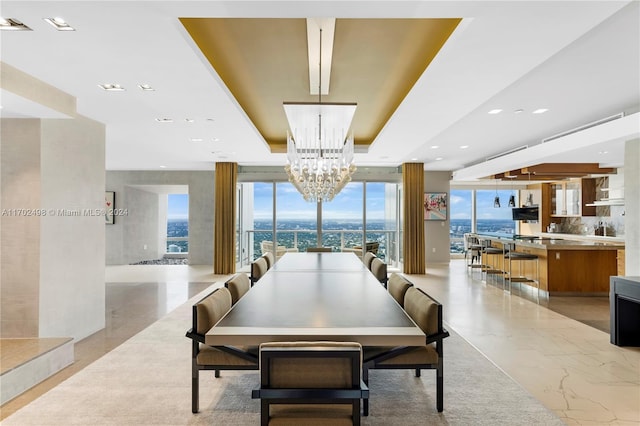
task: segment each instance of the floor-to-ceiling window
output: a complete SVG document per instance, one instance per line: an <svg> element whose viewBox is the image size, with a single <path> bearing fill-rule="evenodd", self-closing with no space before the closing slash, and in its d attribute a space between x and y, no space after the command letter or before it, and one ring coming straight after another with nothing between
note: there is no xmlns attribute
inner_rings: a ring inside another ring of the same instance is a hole
<svg viewBox="0 0 640 426"><path fill-rule="evenodd" d="M509 190L476 190L476 214L477 220L476 231L480 233L500 233L515 234L516 225L512 218L512 207L508 206L509 199L513 192ZM516 206L518 201L514 199Z"/></svg>
<svg viewBox="0 0 640 426"><path fill-rule="evenodd" d="M376 182L366 182L366 243L377 242L378 244L377 256L386 261L394 258L397 262L399 256L398 252L400 244L398 235L399 227L399 196L398 185L390 183Z"/></svg>
<svg viewBox="0 0 640 426"><path fill-rule="evenodd" d="M302 253L309 247L320 245L331 248L336 251L361 245L365 242L379 242L378 255L392 265L397 265L399 260L399 185L395 183L367 182L350 182L332 201L319 204L306 202L290 182L246 182L239 185L238 201L238 231L240 235L238 249L239 266L245 265L261 255L272 244L274 231L276 235L276 250L296 249Z"/></svg>
<svg viewBox="0 0 640 426"><path fill-rule="evenodd" d="M243 197L243 218L248 219L243 222L252 222L253 227L249 226L247 237L248 245L251 249L248 259L250 262L262 254L262 248L266 244L273 243L274 216L273 211L274 187L273 182L257 182L244 185L247 192ZM248 217L244 215L248 213Z"/></svg>
<svg viewBox="0 0 640 426"><path fill-rule="evenodd" d="M518 191L514 190L493 189L489 190L479 189L451 189L450 194L450 251L453 256L464 253L464 233L472 232L491 233L512 234L516 233L516 223L512 218L512 206L519 206Z"/></svg>
<svg viewBox="0 0 640 426"><path fill-rule="evenodd" d="M188 253L188 212L189 198L188 194L168 194L167 199L167 224L166 253Z"/></svg>
<svg viewBox="0 0 640 426"><path fill-rule="evenodd" d="M450 252L453 254L462 254L464 251L464 234L472 232L473 226L472 222L473 202L473 190L458 190L452 189L450 192Z"/></svg>
<svg viewBox="0 0 640 426"><path fill-rule="evenodd" d="M278 245L286 249L291 248L296 248L300 251L304 251L311 246L316 246L317 238L317 204L306 202L292 184L288 182L276 183L276 209L275 213L276 227Z"/></svg>
<svg viewBox="0 0 640 426"><path fill-rule="evenodd" d="M364 184L361 182L351 182L330 202L323 203L321 211L322 217L322 246L327 247L331 247L333 251L340 251L345 247L362 246L364 225L363 216L363 200L364 196L363 191Z"/></svg>

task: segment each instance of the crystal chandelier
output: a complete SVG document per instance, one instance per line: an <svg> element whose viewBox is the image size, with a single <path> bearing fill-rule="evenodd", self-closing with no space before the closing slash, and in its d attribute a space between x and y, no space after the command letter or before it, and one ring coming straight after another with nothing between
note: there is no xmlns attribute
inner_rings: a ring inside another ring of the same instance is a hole
<svg viewBox="0 0 640 426"><path fill-rule="evenodd" d="M355 103L322 103L321 95L323 91L319 83L318 103L295 103L285 102L283 105L290 129L287 133L287 164L285 168L290 181L302 195L305 200L311 202L330 202L344 187L348 183L356 169L354 162L354 146L353 135L350 131L351 122L356 108ZM320 29L320 52L322 51L322 29ZM320 73L322 72L322 57L320 53Z"/></svg>

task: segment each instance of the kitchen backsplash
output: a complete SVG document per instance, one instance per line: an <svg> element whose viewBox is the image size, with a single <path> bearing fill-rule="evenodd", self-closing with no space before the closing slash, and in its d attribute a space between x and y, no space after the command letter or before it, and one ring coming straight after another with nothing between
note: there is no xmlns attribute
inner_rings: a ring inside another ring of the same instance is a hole
<svg viewBox="0 0 640 426"><path fill-rule="evenodd" d="M556 232L561 233L583 235L593 235L614 236L619 237L624 236L625 231L624 226L624 217L622 214L624 211L624 207L616 206L611 206L611 216L607 217L572 217L562 218L559 228Z"/></svg>

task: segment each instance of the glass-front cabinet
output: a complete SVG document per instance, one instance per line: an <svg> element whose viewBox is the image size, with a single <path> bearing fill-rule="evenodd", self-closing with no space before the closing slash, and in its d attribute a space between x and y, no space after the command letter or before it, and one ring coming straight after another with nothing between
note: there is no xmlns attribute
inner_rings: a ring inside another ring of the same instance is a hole
<svg viewBox="0 0 640 426"><path fill-rule="evenodd" d="M551 183L551 211L553 216L581 216L581 197L582 193L581 182L580 180L569 180L567 181Z"/></svg>

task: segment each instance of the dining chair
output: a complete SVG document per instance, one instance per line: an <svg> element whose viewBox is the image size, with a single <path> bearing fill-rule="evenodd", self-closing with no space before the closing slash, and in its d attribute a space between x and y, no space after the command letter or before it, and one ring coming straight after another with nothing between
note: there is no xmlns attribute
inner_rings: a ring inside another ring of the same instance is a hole
<svg viewBox="0 0 640 426"><path fill-rule="evenodd" d="M253 285L269 270L266 259L264 257L260 257L251 263L251 275L250 279L252 284Z"/></svg>
<svg viewBox="0 0 640 426"><path fill-rule="evenodd" d="M371 252L366 252L363 259L363 262L367 268L367 269L371 270L371 264L374 258L375 259L377 257L376 254L375 254Z"/></svg>
<svg viewBox="0 0 640 426"><path fill-rule="evenodd" d="M275 255L271 252L266 252L260 257L262 257L266 260L267 264L267 269L270 269L275 263L276 259Z"/></svg>
<svg viewBox="0 0 640 426"><path fill-rule="evenodd" d="M362 380L362 346L356 342L346 342L304 341L302 342L269 342L260 345L260 387L252 391L252 398L259 398L261 402L261 425L278 424L330 424L334 425L345 424L360 425L361 400L369 397L368 389Z"/></svg>
<svg viewBox="0 0 640 426"><path fill-rule="evenodd" d="M363 381L368 384L369 369L415 369L416 377L420 377L420 369L436 369L436 404L438 413L443 411L444 366L443 359L443 339L449 336L449 332L443 327L442 318L442 305L423 291L413 286L406 291L404 301L404 310L425 334L425 345L414 347L403 346L399 347L365 347L363 354ZM368 400L363 400L363 414L368 416Z"/></svg>
<svg viewBox="0 0 640 426"><path fill-rule="evenodd" d="M376 257L372 260L371 267L371 271L378 281L386 288L388 279L387 276L387 265L381 259Z"/></svg>
<svg viewBox="0 0 640 426"><path fill-rule="evenodd" d="M205 344L205 334L231 309L232 299L231 294L227 288L223 287L215 290L194 304L192 308L192 328L186 332L186 337L192 339L192 412L196 414L199 410L199 370L214 370L214 376L219 378L220 370L258 370L258 348L222 346L210 346Z"/></svg>
<svg viewBox="0 0 640 426"><path fill-rule="evenodd" d="M323 252L332 252L332 248L330 247L308 247L306 250L306 252L316 252L314 253Z"/></svg>
<svg viewBox="0 0 640 426"><path fill-rule="evenodd" d="M391 295L401 307L404 307L404 298L407 290L414 285L403 276L395 272L390 275L388 282L388 291Z"/></svg>
<svg viewBox="0 0 640 426"><path fill-rule="evenodd" d="M251 282L248 276L244 273L238 273L224 283L225 287L229 290L232 298L232 305L235 305L239 299L247 293L251 287Z"/></svg>

